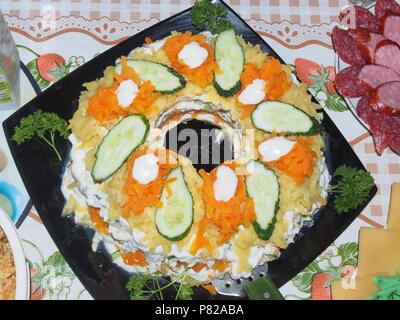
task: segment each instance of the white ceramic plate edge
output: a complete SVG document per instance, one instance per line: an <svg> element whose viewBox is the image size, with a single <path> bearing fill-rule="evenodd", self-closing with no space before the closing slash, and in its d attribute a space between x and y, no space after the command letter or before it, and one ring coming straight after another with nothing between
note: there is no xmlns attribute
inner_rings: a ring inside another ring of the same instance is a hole
<svg viewBox="0 0 400 320"><path fill-rule="evenodd" d="M0 226L3 230L6 236L11 248L14 260L16 271L16 291L15 300L29 300L30 288L30 281L29 270L27 262L25 256L21 240L20 239L16 228L14 224L6 213L0 207Z"/></svg>

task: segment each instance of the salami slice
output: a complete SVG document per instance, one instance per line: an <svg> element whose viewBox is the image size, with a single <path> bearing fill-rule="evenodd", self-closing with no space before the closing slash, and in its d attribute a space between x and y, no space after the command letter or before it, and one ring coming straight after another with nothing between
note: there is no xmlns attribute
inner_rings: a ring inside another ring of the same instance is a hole
<svg viewBox="0 0 400 320"><path fill-rule="evenodd" d="M391 69L385 66L379 65L366 65L362 67L362 68L358 76L359 81L364 85L366 89L371 91L383 84L388 82L395 81L400 81L400 75L399 75Z"/></svg>
<svg viewBox="0 0 400 320"><path fill-rule="evenodd" d="M363 121L369 125L371 133L373 137L375 145L376 150L378 154L382 154L385 148L390 145L395 152L400 152L399 143L396 139L400 136L400 117L388 116L375 111L369 103L370 97L369 93L359 100L356 108L357 114Z"/></svg>
<svg viewBox="0 0 400 320"><path fill-rule="evenodd" d="M399 154L400 154L400 134L399 134L393 138L390 144L391 149L395 152Z"/></svg>
<svg viewBox="0 0 400 320"><path fill-rule="evenodd" d="M379 26L378 19L367 9L363 7L359 6L349 6L340 12L339 17L342 24L352 29L359 28L374 32L379 32Z"/></svg>
<svg viewBox="0 0 400 320"><path fill-rule="evenodd" d="M375 51L378 44L382 41L386 39L383 35L365 30L359 29L349 29L349 33L356 41L358 47L360 51L363 56L369 63L373 63Z"/></svg>
<svg viewBox="0 0 400 320"><path fill-rule="evenodd" d="M367 63L366 59L363 56L360 50L358 49L356 40L348 33L348 31L335 26L332 32L332 39L334 47L337 53L342 60L347 63L351 65L363 65Z"/></svg>
<svg viewBox="0 0 400 320"><path fill-rule="evenodd" d="M389 14L400 14L400 5L394 0L377 0L377 1L375 5L375 15L377 19L379 19Z"/></svg>
<svg viewBox="0 0 400 320"><path fill-rule="evenodd" d="M387 15L381 19L381 23L380 25L382 34L387 38L395 42L399 45L400 45L400 15Z"/></svg>
<svg viewBox="0 0 400 320"><path fill-rule="evenodd" d="M356 108L357 115L366 123L369 125L373 119L374 115L374 113L376 113L370 105L369 102L370 95L366 93L358 102Z"/></svg>
<svg viewBox="0 0 400 320"><path fill-rule="evenodd" d="M372 107L377 111L386 115L400 115L400 81L394 81L385 83L376 88L372 93L369 101Z"/></svg>
<svg viewBox="0 0 400 320"><path fill-rule="evenodd" d="M400 75L400 47L394 42L390 40L384 40L379 43L376 47L375 52L374 63L377 64L386 66L394 70L398 74Z"/></svg>
<svg viewBox="0 0 400 320"><path fill-rule="evenodd" d="M349 98L360 97L367 93L367 89L362 85L358 79L358 77L362 67L360 66L351 66L344 69L337 74L335 80L335 85L338 92L342 95Z"/></svg>

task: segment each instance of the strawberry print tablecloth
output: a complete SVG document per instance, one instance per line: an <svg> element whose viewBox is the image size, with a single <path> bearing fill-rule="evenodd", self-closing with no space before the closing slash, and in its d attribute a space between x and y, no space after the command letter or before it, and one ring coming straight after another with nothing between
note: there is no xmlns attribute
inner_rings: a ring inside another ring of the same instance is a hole
<svg viewBox="0 0 400 320"><path fill-rule="evenodd" d="M367 130L356 119L343 100L336 92L332 82L335 76L335 56L329 34L338 23L337 13L348 3L343 0L229 0L228 4L242 16L276 51L286 62L293 65L302 81L309 85L310 89L342 132L361 160L374 177L379 190L376 196L355 221L334 243L304 270L280 289L286 299L330 299L330 281L353 276L356 269L358 249L358 231L361 226L384 228L386 223L391 183L400 181L400 158L388 149L379 157L375 152L372 139ZM42 91L64 76L100 53L130 36L162 20L191 6L194 1L172 0L76 0L62 1L58 0L44 1L0 0L0 6L19 51L20 57ZM30 267L31 277L31 299L92 299L67 264L52 241L34 208L32 208L20 226L19 231ZM1 136L0 151L10 164L0 174L0 181L14 185L27 197L19 178L3 136ZM35 87L22 75L22 105L36 95ZM0 112L0 122L12 112ZM59 67L55 70L50 71L56 62Z"/></svg>

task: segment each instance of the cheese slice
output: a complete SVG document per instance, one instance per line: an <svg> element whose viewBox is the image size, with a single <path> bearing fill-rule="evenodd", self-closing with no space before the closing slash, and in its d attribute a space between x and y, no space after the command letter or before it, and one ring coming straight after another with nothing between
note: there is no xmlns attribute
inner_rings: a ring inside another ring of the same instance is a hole
<svg viewBox="0 0 400 320"><path fill-rule="evenodd" d="M333 300L363 300L366 298L379 291L379 287L374 283L374 276L388 275L385 273L359 278L351 279L336 280L331 282L331 292Z"/></svg>
<svg viewBox="0 0 400 320"><path fill-rule="evenodd" d="M399 248L400 240L400 231L395 230L379 229L360 227L359 243L359 247L358 270L357 277L363 277L381 273L387 273L390 275L395 275L398 269L400 269L400 252Z"/></svg>
<svg viewBox="0 0 400 320"><path fill-rule="evenodd" d="M388 229L400 230L400 183L394 183L393 185L392 183L390 204L388 216L388 223L387 225Z"/></svg>

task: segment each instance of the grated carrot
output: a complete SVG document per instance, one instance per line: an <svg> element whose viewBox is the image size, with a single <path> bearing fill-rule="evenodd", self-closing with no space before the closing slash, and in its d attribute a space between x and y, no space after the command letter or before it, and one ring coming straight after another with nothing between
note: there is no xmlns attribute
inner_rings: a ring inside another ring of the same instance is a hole
<svg viewBox="0 0 400 320"><path fill-rule="evenodd" d="M316 163L316 152L311 149L310 145L313 141L313 137L309 137L305 139L303 138L298 138L295 144L289 153L274 161L266 162L267 165L272 168L278 169L285 174L290 177L295 181L298 186L303 185L305 177L310 176L313 172L313 168Z"/></svg>
<svg viewBox="0 0 400 320"><path fill-rule="evenodd" d="M151 107L159 97L160 93L155 92L155 88L150 81L142 81L133 69L127 65L127 61L125 56L121 56L121 74L114 73L115 82L110 87L99 87L95 95L89 99L89 102L87 112L101 124L102 124L106 121L112 120L131 113L138 112L143 114L147 114L155 110L155 107ZM126 80L132 80L138 85L139 89L136 96L129 107L121 107L118 102L117 96L115 92L121 82Z"/></svg>
<svg viewBox="0 0 400 320"><path fill-rule="evenodd" d="M219 70L214 58L214 49L205 41L205 36L200 34L196 35L192 35L190 31L185 32L185 33L168 38L164 44L163 48L171 62L172 67L178 72L188 77L188 79L202 87L203 89L213 81L213 72ZM192 69L178 58L179 54L183 47L192 42L196 42L208 52L208 56L202 65L196 68Z"/></svg>
<svg viewBox="0 0 400 320"><path fill-rule="evenodd" d="M244 176L238 176L238 184L234 196L228 201L216 201L215 197L213 185L216 179L216 175L217 167L208 174L203 170L198 171L202 177L204 182L203 187L203 200L205 208L205 217L200 221L198 231L194 242L191 247L191 253L195 253L202 248L207 248L210 252L210 243L205 235L206 227L215 226L219 229L219 236L216 243L220 245L229 241L232 235L238 232L240 225L249 226L251 222L255 221L256 217L254 211L253 199L247 197ZM234 170L236 169L236 164L223 164Z"/></svg>
<svg viewBox="0 0 400 320"><path fill-rule="evenodd" d="M95 207L89 206L88 207L88 212L90 219L94 225L95 229L99 232L105 235L109 235L110 234L108 230L109 226L109 224L103 220L103 218L99 215L100 209Z"/></svg>
<svg viewBox="0 0 400 320"><path fill-rule="evenodd" d="M127 162L127 176L122 190L124 194L128 196L128 198L124 205L123 212L123 217L128 218L131 214L138 215L144 212L145 207L152 206L159 208L163 208L163 203L159 200L163 187L166 187L170 183L176 180L176 177L166 180L163 179L168 175L170 169L175 167L178 165L163 162L159 157L164 153L156 151L155 153L159 158L159 171L156 179L144 185L140 183L132 177L132 170L135 160L147 152L147 148L143 148L143 149L134 153Z"/></svg>
<svg viewBox="0 0 400 320"><path fill-rule="evenodd" d="M206 264L202 263L198 262L200 263L197 263L191 267L192 270L198 273L199 272L204 268L208 267L207 266Z"/></svg>
<svg viewBox="0 0 400 320"><path fill-rule="evenodd" d="M125 264L132 265L145 266L147 265L147 261L146 257L142 251L141 250L137 250L135 251L129 252L122 254L122 258Z"/></svg>
<svg viewBox="0 0 400 320"><path fill-rule="evenodd" d="M279 100L282 96L291 86L291 81L287 81L286 73L283 71L281 63L276 59L271 57L265 61L261 69L258 69L256 65L251 63L247 63L244 65L244 69L240 77L242 88L237 94L236 97L238 98L245 88L249 85L256 79L262 79L266 81L265 89L266 95L265 100ZM240 103L236 98L236 103L242 110L240 117L241 120L245 119L250 116L250 115L257 105L247 105Z"/></svg>
<svg viewBox="0 0 400 320"><path fill-rule="evenodd" d="M288 80L286 74L282 68L282 64L275 58L270 57L263 65L260 71L260 78L266 81L266 85L265 90L267 94L267 100L276 100L280 99L283 95L291 86L292 82Z"/></svg>
<svg viewBox="0 0 400 320"><path fill-rule="evenodd" d="M208 291L211 295L215 295L217 294L217 290L216 292L215 286L210 283L211 284L203 284L202 287Z"/></svg>
<svg viewBox="0 0 400 320"><path fill-rule="evenodd" d="M220 260L216 260L212 268L213 269L220 272L224 272L229 266L230 264L231 263L226 261Z"/></svg>
<svg viewBox="0 0 400 320"><path fill-rule="evenodd" d="M153 42L153 41L150 37L146 37L145 39L145 43L148 44L154 43Z"/></svg>

